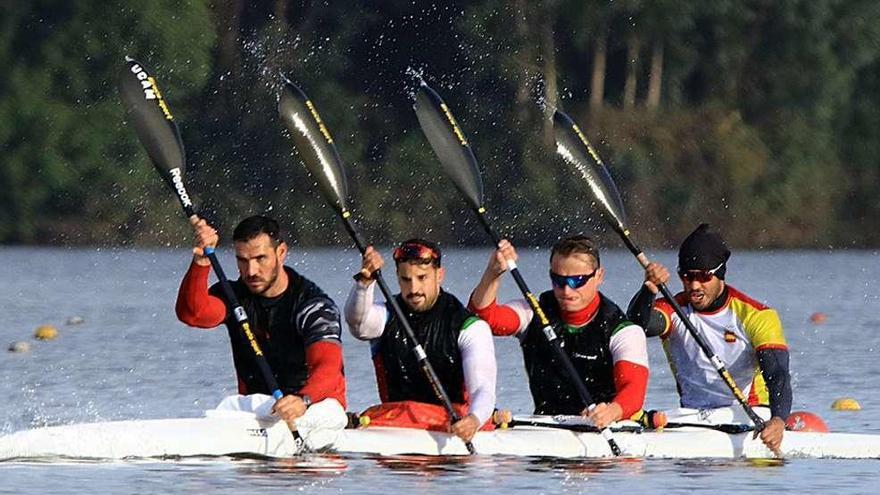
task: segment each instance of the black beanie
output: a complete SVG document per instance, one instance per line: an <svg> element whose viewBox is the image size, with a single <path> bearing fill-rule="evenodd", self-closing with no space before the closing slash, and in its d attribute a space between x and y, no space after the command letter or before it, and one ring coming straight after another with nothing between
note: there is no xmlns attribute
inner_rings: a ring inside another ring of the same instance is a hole
<svg viewBox="0 0 880 495"><path fill-rule="evenodd" d="M712 270L726 263L731 253L721 236L708 224L704 223L698 226L683 242L679 250L678 264L679 271L700 270ZM727 266L722 266L714 274L723 281Z"/></svg>

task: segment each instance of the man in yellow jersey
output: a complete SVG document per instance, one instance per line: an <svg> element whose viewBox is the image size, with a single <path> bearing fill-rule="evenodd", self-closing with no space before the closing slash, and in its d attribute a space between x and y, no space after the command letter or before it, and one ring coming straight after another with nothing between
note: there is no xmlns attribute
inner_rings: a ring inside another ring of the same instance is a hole
<svg viewBox="0 0 880 495"><path fill-rule="evenodd" d="M789 352L779 316L776 311L750 298L725 282L726 270L730 252L720 235L707 224L702 224L680 245L678 273L683 285L683 291L674 297L690 321L702 335L730 373L740 390L748 394L750 406L770 406L770 418L761 434L762 441L773 451L778 451L792 403L792 394L789 367ZM646 267L645 284L631 301L628 313L630 320L642 326L648 336L660 336L676 380L682 407L701 410L733 406L735 398L705 354L667 301L655 298L658 291L657 285L670 279L668 270L657 262Z"/></svg>

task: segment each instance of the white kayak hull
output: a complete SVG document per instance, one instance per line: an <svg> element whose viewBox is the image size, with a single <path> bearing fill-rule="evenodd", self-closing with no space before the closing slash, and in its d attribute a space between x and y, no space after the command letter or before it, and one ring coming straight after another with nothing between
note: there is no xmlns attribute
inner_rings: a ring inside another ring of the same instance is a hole
<svg viewBox="0 0 880 495"><path fill-rule="evenodd" d="M209 416L202 418L123 421L38 428L0 437L0 460L52 458L97 459L122 459L241 455L276 457L289 457L297 454L297 445L284 423L262 421L250 414ZM661 431L617 432L615 438L626 456L649 458L769 458L776 457L750 433L729 434L701 427L684 427ZM591 458L612 457L608 445L599 433L585 433L544 427L518 426L514 428L478 433L472 442L480 455L500 455L567 458ZM334 451L383 455L467 455L467 450L459 439L448 434L401 428L371 427L365 429L343 430L334 445ZM782 446L783 458L880 458L880 435L829 433L786 432Z"/></svg>

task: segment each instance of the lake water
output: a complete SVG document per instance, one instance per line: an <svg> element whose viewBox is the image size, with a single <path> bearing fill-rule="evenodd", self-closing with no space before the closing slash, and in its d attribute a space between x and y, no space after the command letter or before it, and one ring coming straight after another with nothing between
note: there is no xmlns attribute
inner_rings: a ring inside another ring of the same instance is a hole
<svg viewBox="0 0 880 495"><path fill-rule="evenodd" d="M178 284L190 261L187 250L127 250L0 247L0 302L0 344L24 340L33 344L29 354L0 353L0 434L47 425L115 420L198 416L236 389L226 332L189 329L176 321L173 310ZM879 461L789 460L784 462L619 460L583 461L506 458L378 458L370 456L314 456L291 460L194 459L174 461L62 464L54 463L0 463L0 493L71 493L244 492L475 493L479 491L531 494L569 492L618 493L650 490L656 493L706 491L754 493L780 490L849 493L872 492L880 470ZM735 252L728 268L728 283L779 310L791 349L795 409L820 413L833 431L880 433L880 393L872 380L880 369L880 253L873 251L790 251L782 252ZM289 263L342 304L359 260L354 250L330 249L294 251ZM521 355L514 339L495 339L499 365L498 406L529 414L532 406L522 367ZM350 410L361 410L378 400L367 344L353 339L343 335ZM464 299L478 279L489 255L486 248L445 252L446 288ZM607 273L603 292L624 307L642 279L636 262L627 252L603 253ZM668 408L677 405L674 384L658 341L650 340L652 374L647 403L650 408ZM534 291L546 290L547 250L522 250L520 268ZM863 405L861 412L834 412L829 405L838 397L854 397ZM33 341L34 328L43 324L54 324L61 334L54 342ZM218 252L228 272L235 273L234 261L228 249ZM517 296L512 279L504 282L501 301ZM813 312L825 312L828 321L818 326L809 322ZM674 267L673 252L658 252L656 259ZM73 315L85 319L82 325L65 325Z"/></svg>

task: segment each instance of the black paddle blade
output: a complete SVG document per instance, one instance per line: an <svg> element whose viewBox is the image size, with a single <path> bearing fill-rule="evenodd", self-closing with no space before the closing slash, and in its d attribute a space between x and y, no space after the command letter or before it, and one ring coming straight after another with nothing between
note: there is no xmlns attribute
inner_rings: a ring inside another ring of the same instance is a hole
<svg viewBox="0 0 880 495"><path fill-rule="evenodd" d="M129 114L139 139L157 170L167 184L175 193L188 216L193 215L193 204L184 186L185 160L185 152L179 130L151 72L140 63L126 56L126 62L119 78L119 90L122 101Z"/></svg>
<svg viewBox="0 0 880 495"><path fill-rule="evenodd" d="M475 209L481 209L483 202L483 186L476 159L462 131L442 98L423 81L416 94L414 107L421 128L447 174L451 178L455 185Z"/></svg>
<svg viewBox="0 0 880 495"><path fill-rule="evenodd" d="M341 212L346 212L347 184L342 162L331 136L313 104L299 87L285 78L279 103L279 113L294 141L296 149L306 167L317 181L326 200Z"/></svg>
<svg viewBox="0 0 880 495"><path fill-rule="evenodd" d="M573 166L587 183L602 214L615 230L621 233L627 233L627 221L619 192L607 168L597 153L573 120L561 111L556 110L554 114L554 130L557 147L556 151L565 161Z"/></svg>

